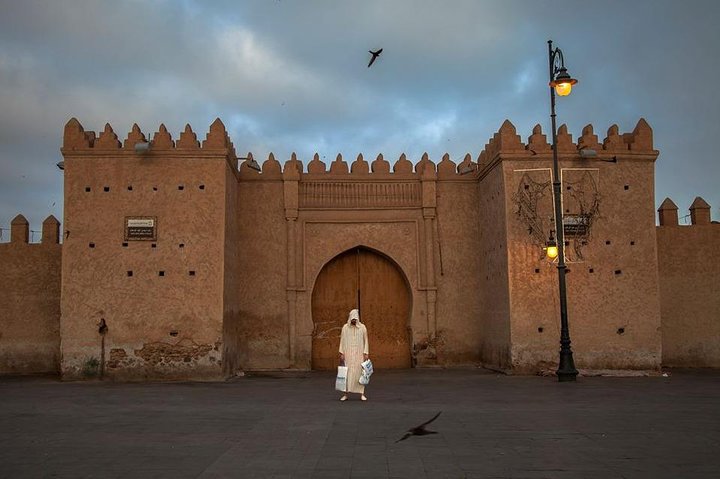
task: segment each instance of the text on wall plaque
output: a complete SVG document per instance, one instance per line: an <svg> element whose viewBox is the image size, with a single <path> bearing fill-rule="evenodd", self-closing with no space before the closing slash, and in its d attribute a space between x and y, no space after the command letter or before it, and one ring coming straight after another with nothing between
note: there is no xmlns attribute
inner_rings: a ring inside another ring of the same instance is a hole
<svg viewBox="0 0 720 479"><path fill-rule="evenodd" d="M157 241L157 221L156 217L125 217L125 240L128 241L138 240L143 241Z"/></svg>

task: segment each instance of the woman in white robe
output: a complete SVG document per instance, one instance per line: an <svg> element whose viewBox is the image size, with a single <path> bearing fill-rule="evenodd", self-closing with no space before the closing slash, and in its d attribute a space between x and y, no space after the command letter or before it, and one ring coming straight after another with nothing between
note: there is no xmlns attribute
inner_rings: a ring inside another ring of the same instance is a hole
<svg viewBox="0 0 720 479"><path fill-rule="evenodd" d="M347 385L346 392L359 393L362 401L368 400L364 394L365 385L359 383L359 379L361 375L362 369L361 363L369 358L368 339L367 329L360 321L358 309L352 309L349 314L347 323L342 328L339 350L341 363L343 360L348 369L347 374ZM345 394L339 399L343 401L347 400L347 394Z"/></svg>

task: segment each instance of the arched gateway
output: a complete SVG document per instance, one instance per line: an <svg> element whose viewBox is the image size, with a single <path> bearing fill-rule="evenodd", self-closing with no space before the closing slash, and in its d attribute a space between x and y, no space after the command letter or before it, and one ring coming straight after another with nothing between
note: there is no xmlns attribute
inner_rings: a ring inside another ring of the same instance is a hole
<svg viewBox="0 0 720 479"><path fill-rule="evenodd" d="M396 264L382 255L365 248L358 247L339 254L325 265L318 276L312 294L312 313L313 323L312 346L312 369L334 369L338 364L338 351L340 331L347 319L349 310L360 306L361 318L368 328L370 355L376 368L411 368L411 333L409 325L411 306L411 293L405 277Z"/></svg>

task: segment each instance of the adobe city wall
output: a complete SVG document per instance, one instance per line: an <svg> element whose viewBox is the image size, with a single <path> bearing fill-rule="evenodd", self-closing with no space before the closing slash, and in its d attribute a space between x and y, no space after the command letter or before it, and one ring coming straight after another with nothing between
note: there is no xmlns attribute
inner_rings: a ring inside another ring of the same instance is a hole
<svg viewBox="0 0 720 479"><path fill-rule="evenodd" d="M59 372L60 350L59 320L60 316L60 269L62 250L59 241L59 221L50 215L43 223L41 243L29 243L29 223L21 214L12 219L10 242L0 244L0 263L2 271L0 275L0 374L28 374L55 373Z"/></svg>
<svg viewBox="0 0 720 479"><path fill-rule="evenodd" d="M720 367L720 223L711 221L710 206L698 196L690 207L691 225L678 225L678 208L668 197L658 209L660 223L657 227L658 257L661 297L663 365L678 367Z"/></svg>
<svg viewBox="0 0 720 479"><path fill-rule="evenodd" d="M552 149L538 125L524 144L507 120L474 162L468 154L458 165L446 155L436 165L426 155L415 165L403 155L392 164L381 156L347 162L340 156L327 165L316 156L305 166L293 155L283 166L271 154L258 170L250 168L252 157L240 164L222 122L214 122L202 144L188 125L175 141L162 125L150 141L135 125L122 143L108 124L98 137L73 119L67 123L62 151L65 158L65 204L62 251L55 238L53 258L36 259L29 253L46 245L0 245L2 266L34 267L32 277L57 279L49 286L3 278L2 310L10 311L13 301L43 292L32 318L22 321L42 324L42 330L29 333L4 317L0 324L0 343L13 337L0 360L2 374L24 363L23 373L59 370L66 379L102 376L115 379L221 379L249 369L310 369L313 335L312 292L322 268L349 248L366 247L390 259L408 281L411 303L407 326L412 338L412 361L419 366L486 365L511 372L532 373L556 367L559 336L557 269L542 251L554 227L551 188ZM658 369L660 365L717 366L717 304L718 244L707 206L693 204L693 227L671 226L663 209L660 228L654 222L654 151L651 128L641 119L632 132L621 134L614 125L601 143L589 124L575 143L563 124L557 137L567 233L569 319L576 364L581 369ZM153 219L152 238L128 238L128 218ZM25 352L36 341L44 357L33 364ZM694 245L677 254L677 241Z"/></svg>

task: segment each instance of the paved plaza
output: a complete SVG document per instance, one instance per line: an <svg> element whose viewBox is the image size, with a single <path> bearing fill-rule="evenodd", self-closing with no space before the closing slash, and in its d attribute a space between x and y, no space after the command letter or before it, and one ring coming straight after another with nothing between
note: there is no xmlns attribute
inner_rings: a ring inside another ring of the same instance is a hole
<svg viewBox="0 0 720 479"><path fill-rule="evenodd" d="M582 377L575 383L558 383L553 377L505 376L478 369L377 371L367 389L369 402L352 399L342 404L333 390L333 373L319 372L272 376L247 376L223 383L163 383L63 382L50 378L0 378L0 478L60 477L65 478L234 478L605 478L720 478L720 371L669 371L669 377ZM396 443L406 430L428 420L441 410L442 414L428 428L439 434L412 437Z"/></svg>

